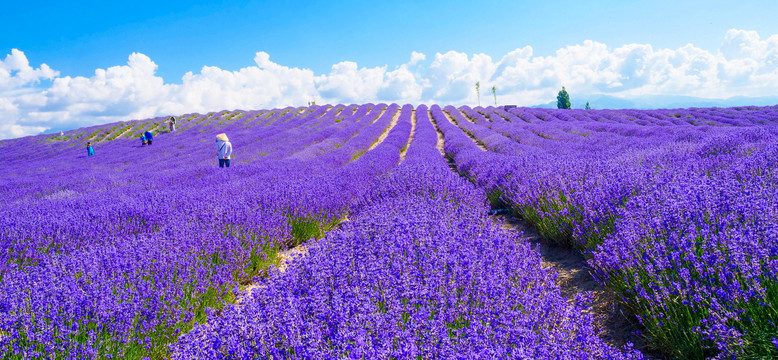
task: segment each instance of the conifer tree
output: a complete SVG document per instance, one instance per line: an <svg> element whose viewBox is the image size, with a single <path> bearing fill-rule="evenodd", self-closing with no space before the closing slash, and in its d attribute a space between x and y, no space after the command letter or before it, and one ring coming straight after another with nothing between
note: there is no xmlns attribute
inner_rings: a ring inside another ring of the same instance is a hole
<svg viewBox="0 0 778 360"><path fill-rule="evenodd" d="M557 98L557 108L560 109L571 109L571 104L569 96L564 86L563 85L562 90L559 91Z"/></svg>

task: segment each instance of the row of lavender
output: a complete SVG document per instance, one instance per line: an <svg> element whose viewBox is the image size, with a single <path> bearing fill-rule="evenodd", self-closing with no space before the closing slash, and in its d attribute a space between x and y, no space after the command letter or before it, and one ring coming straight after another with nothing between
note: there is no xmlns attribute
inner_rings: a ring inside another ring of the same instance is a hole
<svg viewBox="0 0 778 360"><path fill-rule="evenodd" d="M621 351L605 345L596 335L591 316L583 314L583 299L568 300L561 296L552 270L542 268L540 256L517 234L505 231L488 219L485 193L451 171L436 147L437 135L423 105L417 108L415 133L404 160L392 173L373 182L370 190L351 204L348 221L322 239L308 243L307 255L298 259L283 273L275 272L241 304L229 307L223 314L195 327L174 346L174 358L188 359L291 358L506 358L551 359L641 358L640 354L631 350ZM401 120L383 143L363 157L390 157L397 159L409 136L410 124Z"/></svg>
<svg viewBox="0 0 778 360"><path fill-rule="evenodd" d="M659 350L674 358L739 357L778 357L778 277L778 126L778 107L723 109L593 111L528 109L470 108L432 108L432 115L446 136L446 152L455 159L459 169L489 193L495 205L506 204L537 226L543 236L580 249L590 258L589 263L598 279L616 292L645 328L647 338ZM467 135L476 140L486 151L478 148Z"/></svg>
<svg viewBox="0 0 778 360"><path fill-rule="evenodd" d="M354 157L368 149L399 113L399 105L364 105L311 107L300 111L280 111L249 126L244 122L197 124L178 132L158 134L152 146L141 147L135 139L117 139L100 144L92 158L61 142L47 143L44 136L13 140L14 145L30 149L30 156L22 160L8 154L2 159L4 176L0 182L0 190L6 201L0 209L0 352L6 358L166 357L168 344L207 316L205 309L218 309L233 301L242 284L262 274L278 251L289 244L320 235L347 213L349 201L367 191L373 179L393 169L399 159L380 155ZM212 135L226 131L235 147L235 165L226 171L216 168ZM408 123L413 109L405 106L399 116ZM300 159L293 156L317 146L319 150Z"/></svg>

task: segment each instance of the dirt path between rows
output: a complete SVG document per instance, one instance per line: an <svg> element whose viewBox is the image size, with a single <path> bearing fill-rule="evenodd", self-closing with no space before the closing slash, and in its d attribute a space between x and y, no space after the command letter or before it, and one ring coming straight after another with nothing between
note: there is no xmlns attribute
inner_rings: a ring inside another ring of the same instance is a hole
<svg viewBox="0 0 778 360"><path fill-rule="evenodd" d="M482 142L477 140L474 135L470 133L461 127L453 118L448 112L444 111L442 111L443 113L449 121L451 123L455 125L456 126L460 127L465 134L473 140L480 150L484 151L489 151L486 147ZM463 117L467 118L467 117L463 115Z"/></svg>
<svg viewBox="0 0 778 360"><path fill-rule="evenodd" d="M307 255L308 253L308 245L304 243L285 250L278 253L278 264L277 270L282 273L286 271L292 263L298 259ZM250 297L250 294L256 289L263 287L265 285L258 283L252 283L247 285L242 296L238 297L236 300L236 304L242 303L246 298Z"/></svg>
<svg viewBox="0 0 778 360"><path fill-rule="evenodd" d="M432 116L431 111L429 111L429 119L436 131L438 140L436 146L438 150L447 162L450 169L455 173L461 176L463 175L459 171L452 157L446 154L445 149L445 140L442 132L439 128L437 123ZM448 118L448 116L444 111L444 115L445 113Z"/></svg>
<svg viewBox="0 0 778 360"><path fill-rule="evenodd" d="M428 115L431 122L436 131L438 140L436 146L436 147L441 154L445 157L446 157L445 148L445 142L444 137L442 133L438 127L436 122L433 120L431 112L428 111Z"/></svg>
<svg viewBox="0 0 778 360"><path fill-rule="evenodd" d="M635 349L642 351L646 359L662 359L662 357L647 348L647 342L636 332L639 330L637 322L619 305L617 299L604 287L598 284L590 274L588 265L583 255L576 250L561 246L553 242L542 238L531 224L504 211L502 215L491 215L490 218L501 225L504 229L521 233L523 237L532 243L541 255L544 268L553 268L557 274L556 283L559 287L562 295L571 301L578 293L587 292L591 297L591 307L586 311L594 317L594 325L601 339L611 346L620 348L628 343L632 343ZM445 154L444 147L445 143L443 135L434 119L432 122L438 134L438 150L446 157L453 172L462 175L451 158ZM463 130L482 150L486 150L474 137ZM452 124L459 126L448 113L443 113Z"/></svg>
<svg viewBox="0 0 778 360"><path fill-rule="evenodd" d="M413 109L411 115L411 128L408 141L407 142L403 150L401 150L400 157L400 163L403 162L406 156L407 151L410 146L411 142L413 141L416 127L417 120L416 115L416 109Z"/></svg>
<svg viewBox="0 0 778 360"><path fill-rule="evenodd" d="M113 140L119 139L124 137L124 135L131 131L137 126L137 124L125 129L119 135L115 136L112 140ZM112 136L113 132L108 134L107 134L100 140L96 142L97 144L104 143L111 140L107 139Z"/></svg>
<svg viewBox="0 0 778 360"><path fill-rule="evenodd" d="M494 221L499 223L503 229L519 232L525 238L534 245L536 250L541 254L544 268L553 268L557 274L556 283L559 287L562 295L571 301L577 294L585 292L591 295L591 306L586 312L594 316L594 327L599 330L598 335L608 344L615 347L622 347L628 343L632 343L634 348L642 351L646 359L661 359L662 357L647 348L647 342L637 333L639 326L635 320L619 305L617 300L610 291L596 282L590 273L590 269L584 257L576 250L562 246L541 237L533 226L524 220L508 214L490 216Z"/></svg>
<svg viewBox="0 0 778 360"><path fill-rule="evenodd" d="M380 111L377 116L376 115L370 123L370 125L371 125L375 124L386 112L388 108L389 107L386 107L381 110ZM399 113L399 110L398 111ZM360 120L361 122L361 119Z"/></svg>
<svg viewBox="0 0 778 360"><path fill-rule="evenodd" d="M368 149L369 150L367 151L372 150L383 142L386 138L393 127L397 124L400 114L402 110L401 109L396 111L389 125L379 137Z"/></svg>
<svg viewBox="0 0 778 360"><path fill-rule="evenodd" d="M306 256L308 252L308 247L307 243L303 243L296 246L282 251L278 253L279 263L277 270L283 273L295 261L299 258ZM368 150L372 150L384 141L393 127L397 124L401 111L398 109L388 127ZM255 283L250 283L244 290L244 294L236 300L236 303L240 303L250 295L252 291L262 287L263 285ZM412 113L412 130L409 138L412 139L415 126L415 113ZM386 109L383 109L374 120L372 124L373 124L385 113ZM339 224L341 224L349 221L348 215L345 215ZM338 225L329 231L334 231L340 226ZM410 139L408 143L410 145Z"/></svg>

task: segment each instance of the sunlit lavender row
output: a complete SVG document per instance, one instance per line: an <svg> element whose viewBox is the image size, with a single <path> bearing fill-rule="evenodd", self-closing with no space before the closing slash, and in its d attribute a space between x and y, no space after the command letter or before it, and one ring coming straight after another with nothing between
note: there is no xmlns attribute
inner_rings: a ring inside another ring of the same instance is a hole
<svg viewBox="0 0 778 360"><path fill-rule="evenodd" d="M35 148L28 159L7 158L2 188L9 201L2 207L2 288L0 299L3 353L32 358L55 354L73 358L123 356L127 357L164 356L168 344L198 321L205 321L207 308L217 309L232 301L241 284L248 284L263 273L278 251L321 234L340 220L352 200L368 190L372 179L391 170L396 160L371 161L358 159L401 112L398 105L362 105L285 109L259 114L247 112L206 116L193 115L171 134L159 129L153 145L143 147L135 136L94 143L95 155L88 157L80 141L39 136L10 141L3 145ZM216 132L227 132L236 148L231 169L217 169L213 138ZM328 141L336 144L325 154L314 153L306 160L291 158L317 146L323 147ZM129 125L142 130L155 126L155 121ZM402 115L408 118L412 109L407 106ZM88 136L92 129L80 130Z"/></svg>
<svg viewBox="0 0 778 360"><path fill-rule="evenodd" d="M645 336L655 350L673 358L750 357L772 358L778 356L778 332L776 328L778 296L778 131L778 107L756 107L639 111L519 109L432 107L432 115L446 135L446 152L455 159L458 169L489 193L492 202L513 209L515 213L535 225L545 239L582 250L598 280L615 292L643 326Z"/></svg>
<svg viewBox="0 0 778 360"><path fill-rule="evenodd" d="M572 304L561 296L552 271L541 266L540 255L518 236L501 229L485 216L488 210L484 192L452 172L436 148L437 135L424 106L416 108L415 135L404 160L388 177L379 178L366 195L353 203L348 222L322 239L309 242L308 254L296 261L289 271L274 274L252 292L246 302L231 307L205 324L196 327L174 347L175 358L397 358L505 358L550 359L641 358L640 354L629 349L613 349L597 337L590 315L586 315L578 298ZM408 137L407 129L397 126L377 150L396 156Z"/></svg>
<svg viewBox="0 0 778 360"><path fill-rule="evenodd" d="M619 297L627 314L639 322L652 351L679 358L778 356L776 322L778 235L777 191L778 107L639 111L516 109L363 104L179 115L174 132L163 118L124 122L0 142L2 161L0 227L0 351L4 358L528 358L642 358L642 354L628 346L617 348L600 339L585 297L563 298L553 272L522 235L503 229L486 215L491 208L504 207L533 224L545 238L583 251L596 278ZM225 133L234 147L231 167L219 169L213 137ZM305 249L281 271L282 255L289 248ZM153 145L142 145L140 137L146 130L154 133ZM86 142L90 140L95 154L88 157ZM435 149L442 139L444 154ZM27 149L21 158L14 149Z"/></svg>

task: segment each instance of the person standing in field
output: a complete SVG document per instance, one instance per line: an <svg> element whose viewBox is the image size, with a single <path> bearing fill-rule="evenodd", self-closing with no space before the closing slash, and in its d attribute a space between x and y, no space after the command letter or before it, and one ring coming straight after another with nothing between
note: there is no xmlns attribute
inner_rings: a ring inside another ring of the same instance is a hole
<svg viewBox="0 0 778 360"><path fill-rule="evenodd" d="M145 135L142 134L140 137L141 143L142 141L142 146L143 146L147 145L147 141Z"/></svg>
<svg viewBox="0 0 778 360"><path fill-rule="evenodd" d="M171 116L168 120L169 124L169 132L173 132L175 129L176 121L175 117Z"/></svg>
<svg viewBox="0 0 778 360"><path fill-rule="evenodd" d="M216 140L217 154L219 161L219 168L230 167L230 161L232 150L232 146L227 137L226 134L223 133L216 136Z"/></svg>
<svg viewBox="0 0 778 360"><path fill-rule="evenodd" d="M88 156L93 156L95 153L92 145L91 142L88 142L87 145L87 152Z"/></svg>
<svg viewBox="0 0 778 360"><path fill-rule="evenodd" d="M148 145L152 145L153 135L150 131L146 131L145 133L144 131L144 135L146 139Z"/></svg>

